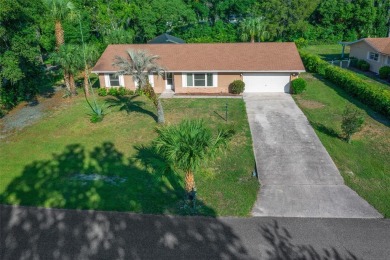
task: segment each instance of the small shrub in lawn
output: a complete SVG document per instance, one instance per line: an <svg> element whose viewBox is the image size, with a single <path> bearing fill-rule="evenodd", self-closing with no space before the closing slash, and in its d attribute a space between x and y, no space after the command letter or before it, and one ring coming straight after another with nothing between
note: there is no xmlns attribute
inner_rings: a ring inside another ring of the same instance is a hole
<svg viewBox="0 0 390 260"><path fill-rule="evenodd" d="M230 93L235 94L240 94L244 92L245 88L245 83L241 80L236 80L232 82L229 86Z"/></svg>
<svg viewBox="0 0 390 260"><path fill-rule="evenodd" d="M99 88L98 91L98 95L101 96L107 96L107 89L105 88Z"/></svg>
<svg viewBox="0 0 390 260"><path fill-rule="evenodd" d="M305 91L307 86L307 82L302 78L299 78L295 79L291 82L292 86L293 94L299 94Z"/></svg>
<svg viewBox="0 0 390 260"><path fill-rule="evenodd" d="M379 77L382 79L389 79L390 77L390 66L384 66L380 68L379 71Z"/></svg>
<svg viewBox="0 0 390 260"><path fill-rule="evenodd" d="M349 144L351 138L353 134L357 132L361 129L364 122L364 118L362 114L356 109L353 108L349 106L347 106L344 111L342 117L342 119L341 128L345 137L345 139Z"/></svg>
<svg viewBox="0 0 390 260"><path fill-rule="evenodd" d="M90 120L91 123L97 123L102 121L104 117L104 115L102 114L98 115L100 114L92 114Z"/></svg>

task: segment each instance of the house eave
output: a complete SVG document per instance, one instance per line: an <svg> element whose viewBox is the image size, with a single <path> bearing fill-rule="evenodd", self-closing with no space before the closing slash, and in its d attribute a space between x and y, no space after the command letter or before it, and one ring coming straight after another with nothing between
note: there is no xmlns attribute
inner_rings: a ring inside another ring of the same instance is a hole
<svg viewBox="0 0 390 260"><path fill-rule="evenodd" d="M298 73L307 72L304 70L166 70L167 72L174 73L194 73L198 72L205 73L203 72L218 73ZM107 73L115 73L118 71L92 71L92 73L98 74Z"/></svg>

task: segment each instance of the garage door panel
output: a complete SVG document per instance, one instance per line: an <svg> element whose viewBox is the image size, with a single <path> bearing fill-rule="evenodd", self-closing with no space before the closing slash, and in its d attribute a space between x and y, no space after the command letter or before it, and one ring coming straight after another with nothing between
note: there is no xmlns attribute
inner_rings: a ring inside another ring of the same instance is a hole
<svg viewBox="0 0 390 260"><path fill-rule="evenodd" d="M245 92L279 92L290 93L290 73L243 73L243 80L245 83Z"/></svg>

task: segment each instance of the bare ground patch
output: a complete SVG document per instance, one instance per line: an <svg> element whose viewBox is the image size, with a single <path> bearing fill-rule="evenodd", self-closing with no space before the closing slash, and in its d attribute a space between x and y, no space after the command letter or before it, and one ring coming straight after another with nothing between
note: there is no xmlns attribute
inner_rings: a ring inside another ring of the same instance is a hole
<svg viewBox="0 0 390 260"><path fill-rule="evenodd" d="M300 99L298 100L301 106L308 109L319 109L324 107L326 106L322 103L317 101L309 100Z"/></svg>

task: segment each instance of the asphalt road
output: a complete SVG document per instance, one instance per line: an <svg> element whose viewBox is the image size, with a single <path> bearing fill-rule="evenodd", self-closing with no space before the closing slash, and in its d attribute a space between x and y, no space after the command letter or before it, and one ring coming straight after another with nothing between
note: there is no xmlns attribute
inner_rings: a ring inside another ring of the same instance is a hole
<svg viewBox="0 0 390 260"><path fill-rule="evenodd" d="M307 119L289 94L279 93L252 93L244 96L253 142L258 174L262 186L252 213L255 216L292 217L318 217L341 218L381 218L381 215L355 192L346 186L336 166L314 131Z"/></svg>
<svg viewBox="0 0 390 260"><path fill-rule="evenodd" d="M29 259L274 259L305 259L309 260L336 259L390 259L390 221L382 219L329 219L301 218L272 218L268 217L234 218L179 217L92 211L47 209L41 208L9 206L0 205L0 260Z"/></svg>

